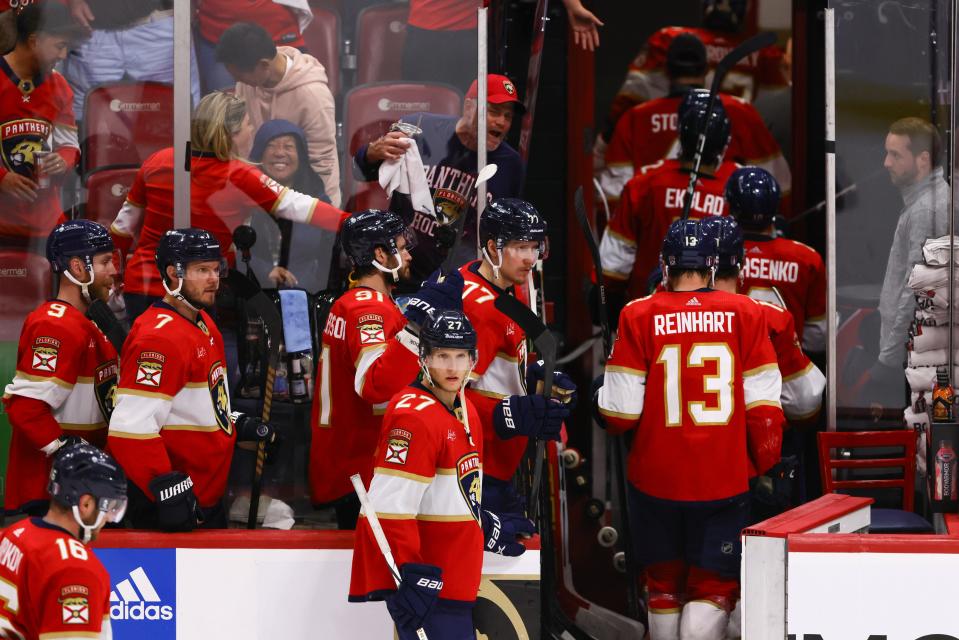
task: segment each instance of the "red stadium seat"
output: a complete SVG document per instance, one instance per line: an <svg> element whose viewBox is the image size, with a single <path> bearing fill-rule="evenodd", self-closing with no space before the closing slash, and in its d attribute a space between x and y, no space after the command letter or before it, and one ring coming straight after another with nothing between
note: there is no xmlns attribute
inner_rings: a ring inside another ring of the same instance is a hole
<svg viewBox="0 0 959 640"><path fill-rule="evenodd" d="M309 54L313 56L323 64L327 74L329 87L334 96L338 95L340 88L340 61L339 57L340 45L340 21L339 16L335 11L327 8L312 6L313 19L302 34Z"/></svg>
<svg viewBox="0 0 959 640"><path fill-rule="evenodd" d="M155 151L173 145L173 85L153 82L133 82L101 85L88 92L86 97L85 116L81 141L84 175L103 167L139 165Z"/></svg>
<svg viewBox="0 0 959 640"><path fill-rule="evenodd" d="M0 299L0 342L7 341L17 342L25 316L51 296L51 271L49 263L43 256L22 250L12 249L1 249L0 254L0 286L4 292Z"/></svg>
<svg viewBox="0 0 959 640"><path fill-rule="evenodd" d="M916 435L912 428L886 431L832 432L817 433L823 493L899 489L901 493L901 509L872 508L871 533L932 533L932 527L926 520L913 512L914 500L916 446ZM901 469L896 478L843 478L838 475L843 469L854 470L871 470L878 475L889 469ZM877 451L885 448L901 448L902 454L891 455ZM864 449L871 449L876 452L871 454L864 453Z"/></svg>
<svg viewBox="0 0 959 640"><path fill-rule="evenodd" d="M109 228L120 209L132 184L138 170L133 168L106 169L97 171L89 175L86 182L87 196L84 218L97 222L105 227Z"/></svg>
<svg viewBox="0 0 959 640"><path fill-rule="evenodd" d="M356 29L357 63L357 84L402 79L402 57L406 34L406 24L409 12L409 3L399 2L369 7L361 11L358 17Z"/></svg>
<svg viewBox="0 0 959 640"><path fill-rule="evenodd" d="M347 155L343 165L345 201L355 196L355 201L347 206L350 211L386 205L386 195L376 183L354 183L352 175L352 156L359 147L386 133L393 122L410 113L423 112L451 115L459 115L462 109L462 95L453 87L441 84L411 83L393 83L388 82L358 86L348 92L344 102L344 138Z"/></svg>

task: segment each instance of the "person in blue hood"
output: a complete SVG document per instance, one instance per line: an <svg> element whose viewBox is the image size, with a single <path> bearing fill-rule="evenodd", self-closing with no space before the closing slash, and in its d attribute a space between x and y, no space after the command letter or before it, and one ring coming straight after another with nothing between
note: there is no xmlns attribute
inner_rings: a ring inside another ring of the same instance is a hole
<svg viewBox="0 0 959 640"><path fill-rule="evenodd" d="M335 234L312 229L305 225L284 221L275 221L256 214L250 223L257 232L260 241L253 251L253 270L268 272L270 280L278 286L299 286L311 292L325 288L330 266L330 260ZM305 134L300 127L286 120L276 119L264 123L256 133L249 160L260 165L261 170L280 184L325 201L330 201L321 178L310 166Z"/></svg>

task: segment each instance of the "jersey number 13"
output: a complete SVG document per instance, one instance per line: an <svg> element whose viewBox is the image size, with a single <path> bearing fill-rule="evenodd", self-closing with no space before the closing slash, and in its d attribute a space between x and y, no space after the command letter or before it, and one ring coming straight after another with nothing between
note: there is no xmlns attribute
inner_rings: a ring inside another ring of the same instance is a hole
<svg viewBox="0 0 959 640"><path fill-rule="evenodd" d="M716 373L711 375L702 374L702 391L713 399L704 401L689 401L685 403L685 409L696 426L727 425L734 411L734 399L732 386L734 366L734 357L728 346L722 343L698 344L690 347L684 364L682 356L682 345L668 344L662 348L656 362L664 367L664 396L666 411L666 424L669 428L682 426L682 414L684 407L682 392L684 378L682 368L702 368L709 362L716 362Z"/></svg>

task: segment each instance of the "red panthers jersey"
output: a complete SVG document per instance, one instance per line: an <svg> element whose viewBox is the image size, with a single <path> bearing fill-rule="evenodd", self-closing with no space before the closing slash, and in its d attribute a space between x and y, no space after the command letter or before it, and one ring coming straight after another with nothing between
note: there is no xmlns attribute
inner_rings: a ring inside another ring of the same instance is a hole
<svg viewBox="0 0 959 640"><path fill-rule="evenodd" d="M463 266L460 270L464 279L463 310L477 333L477 363L473 370L467 396L477 408L483 421L484 445L486 451L485 472L492 477L506 481L511 480L526 450L527 437L519 436L506 440L498 439L492 423L493 411L503 398L514 395L525 395L526 347L526 335L518 325L495 308L494 304L497 296L510 294L489 282L479 272L480 260Z"/></svg>
<svg viewBox="0 0 959 640"><path fill-rule="evenodd" d="M654 33L628 68L627 75L613 102L610 115L613 123L633 105L667 95L669 88L669 79L666 73L666 61L668 49L673 39L681 33L691 33L700 39L705 46L710 71L706 79L706 87L711 85L713 71L720 60L750 36L688 27L665 27ZM783 51L773 45L747 57L726 74L721 87L723 92L743 98L748 101L753 101L761 88L776 88L786 86L787 80L782 71Z"/></svg>
<svg viewBox="0 0 959 640"><path fill-rule="evenodd" d="M201 0L197 9L197 21L200 34L210 43L218 43L224 31L237 22L252 22L262 26L273 39L276 45L301 48L305 46L296 14L291 7L269 0L247 0L240 2L233 0Z"/></svg>
<svg viewBox="0 0 959 640"><path fill-rule="evenodd" d="M623 309L614 348L605 368L605 382L599 394L599 406L612 434L637 429L628 461L628 480L642 493L667 500L688 501L712 501L747 492L749 476L765 471L779 460L783 420L780 403L781 381L761 306L744 296L706 289L696 291L659 293L632 302Z"/></svg>
<svg viewBox="0 0 959 640"><path fill-rule="evenodd" d="M116 406L109 427L108 447L128 476L148 497L153 496L147 485L156 477L175 470L192 477L194 492L201 507L212 507L224 496L235 440L228 389L227 367L222 336L208 314L201 310L195 323L164 302L157 302L137 318L124 344Z"/></svg>
<svg viewBox="0 0 959 640"><path fill-rule="evenodd" d="M207 230L216 237L225 255L233 262L232 231L246 221L257 207L276 217L311 224L335 231L346 214L328 204L278 184L252 164L238 160L222 161L208 153L195 153L191 159L191 225ZM155 251L162 235L173 228L174 165L173 148L157 151L146 160L137 173L124 204L110 230L117 247L125 257L136 238L136 249L124 267L124 291L158 298L164 295L161 278L155 263Z"/></svg>
<svg viewBox="0 0 959 640"><path fill-rule="evenodd" d="M5 491L5 507L10 510L18 509L30 502L48 500L47 488L51 461L41 449L64 434L79 436L100 447L106 443L107 423L113 410L118 374L117 352L101 331L76 308L62 301L52 300L43 304L27 316L19 339L16 370L13 380L5 389L4 402L12 427Z"/></svg>
<svg viewBox="0 0 959 640"><path fill-rule="evenodd" d="M662 243L671 223L681 216L690 173L676 160L664 160L638 170L638 174L626 184L621 201L602 238L600 248L604 274L614 286L626 287L631 297L644 295L648 277L658 264ZM702 175L697 182L689 217L696 219L711 215L726 215L727 209L724 194L726 181L738 167L732 162L723 162L714 175Z"/></svg>
<svg viewBox="0 0 959 640"><path fill-rule="evenodd" d="M482 427L475 407L466 399L469 431L462 420L463 408L457 403L455 411L447 408L422 384L414 384L401 390L390 402L373 459L374 471L369 490L370 501L379 519L398 567L408 562L432 564L441 568L443 585L440 598L471 603L476 599L482 570L484 539L481 523L481 505L483 460ZM387 593L395 590L395 584L362 511L354 540L354 551L349 599L354 602L381 599Z"/></svg>
<svg viewBox="0 0 959 640"><path fill-rule="evenodd" d="M781 306L758 300L765 317L770 339L776 355L777 364L783 381L781 399L781 403L785 416L791 420L800 421L814 416L820 409L826 381L825 377L802 350L791 314Z"/></svg>
<svg viewBox="0 0 959 640"><path fill-rule="evenodd" d="M28 79L19 79L4 58L0 58L0 68L3 72L0 84L0 179L11 171L36 181L38 177L37 152L53 150L63 158L69 168L75 166L79 156L79 146L75 119L72 107L73 93L63 76L56 72ZM35 202L24 202L6 194L0 194L0 235L23 236L45 239L56 225L64 220L60 196L61 176L51 177L52 186L38 190Z"/></svg>
<svg viewBox="0 0 959 640"><path fill-rule="evenodd" d="M745 262L742 269L743 283L741 290L752 298L783 306L792 314L797 332L805 350L818 352L825 350L826 314L826 276L824 263L820 255L812 248L800 242L788 239L748 234L745 241Z"/></svg>
<svg viewBox="0 0 959 640"><path fill-rule="evenodd" d="M372 473L371 456L376 446L386 405L396 392L415 380L419 371L418 342L409 332L401 331L406 325L405 318L391 297L368 287L356 287L346 292L332 305L324 330L317 388L312 413L312 435L309 474L311 496L314 504L326 503L352 493L349 477L358 472L368 483Z"/></svg>
<svg viewBox="0 0 959 640"><path fill-rule="evenodd" d="M36 517L11 524L0 535L0 598L5 603L0 609L0 637L33 640L49 638L97 638L104 640L112 638L110 619L110 583L107 571L91 551L66 530Z"/></svg>
<svg viewBox="0 0 959 640"><path fill-rule="evenodd" d="M619 119L605 154L606 167L600 175L602 189L611 203L617 202L627 181L632 178L640 167L651 165L660 160L677 158L679 154L677 110L683 98L679 95L654 99L632 108ZM731 139L724 158L739 164L758 166L767 170L776 178L783 192L788 193L791 187L791 175L789 167L778 145L755 108L745 100L724 94L719 95L731 123Z"/></svg>

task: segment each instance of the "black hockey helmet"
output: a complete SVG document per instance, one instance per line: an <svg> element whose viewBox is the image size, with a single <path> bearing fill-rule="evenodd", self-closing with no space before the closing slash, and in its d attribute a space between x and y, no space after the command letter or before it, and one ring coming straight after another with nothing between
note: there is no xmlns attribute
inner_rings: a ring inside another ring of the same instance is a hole
<svg viewBox="0 0 959 640"><path fill-rule="evenodd" d="M725 187L725 197L731 213L745 229L762 229L772 224L778 210L781 194L778 182L769 172L759 167L747 166L736 170L729 179Z"/></svg>
<svg viewBox="0 0 959 640"><path fill-rule="evenodd" d="M351 214L343 223L340 232L340 241L342 249L349 259L354 268L366 266L375 263L375 248L381 247L393 254L398 253L396 238L402 235L408 240L407 248L411 248L415 240L414 234L408 232L408 228L399 215L387 210L371 209Z"/></svg>
<svg viewBox="0 0 959 640"><path fill-rule="evenodd" d="M707 68L707 56L704 44L696 35L690 32L684 32L674 37L668 47L666 57L666 69L670 78L691 77L705 76Z"/></svg>
<svg viewBox="0 0 959 640"><path fill-rule="evenodd" d="M430 315L424 327L420 329L419 341L420 357L425 358L435 349L457 349L468 350L475 360L477 344L477 335L470 321L462 311L449 309L450 310L439 310Z"/></svg>
<svg viewBox="0 0 959 640"><path fill-rule="evenodd" d="M745 22L748 0L703 0L703 26L709 29L730 32L737 32Z"/></svg>
<svg viewBox="0 0 959 640"><path fill-rule="evenodd" d="M540 243L540 259L546 259L548 251L547 223L532 204L524 200L516 198L499 198L490 203L484 210L480 220L480 234L484 250L487 241L492 239L499 250L503 249L509 241L531 241Z"/></svg>
<svg viewBox="0 0 959 640"><path fill-rule="evenodd" d="M173 229L164 233L159 242L155 254L155 259L163 280L167 282L166 267L171 265L175 267L177 276L182 279L185 273L186 267L189 263L211 261L224 262L219 242L210 232L203 229L190 227L182 229Z"/></svg>
<svg viewBox="0 0 959 640"><path fill-rule="evenodd" d="M739 268L743 265L744 253L744 242L742 229L735 219L729 216L707 216L700 221L704 236L715 241L717 253L717 268Z"/></svg>
<svg viewBox="0 0 959 640"><path fill-rule="evenodd" d="M661 258L664 268L664 275L668 276L668 268L691 269L711 269L717 266L717 246L715 237L707 236L700 221L692 219L678 219L671 224L662 244Z"/></svg>
<svg viewBox="0 0 959 640"><path fill-rule="evenodd" d="M68 271L70 259L74 257L79 257L83 259L88 271L92 271L92 262L95 255L107 252L112 253L114 249L114 244L110 235L106 228L96 222L80 219L65 222L56 226L48 237L46 247L46 256L51 264L53 271L60 273Z"/></svg>
<svg viewBox="0 0 959 640"><path fill-rule="evenodd" d="M706 116L707 104L698 104L699 91L689 91L680 106L680 160L689 162L694 159L700 133L705 125L705 142L702 158L702 165L715 165L721 162L730 140L730 122L721 101L717 99L708 118ZM690 101L684 113L682 106Z"/></svg>
<svg viewBox="0 0 959 640"><path fill-rule="evenodd" d="M125 513L127 501L127 480L123 470L112 456L94 446L84 442L63 446L54 457L49 478L48 491L53 500L64 507L73 508L74 517L84 533L83 542L89 542L91 532L106 521L119 522ZM93 525L83 524L77 508L83 495L92 495L96 500L100 515Z"/></svg>

